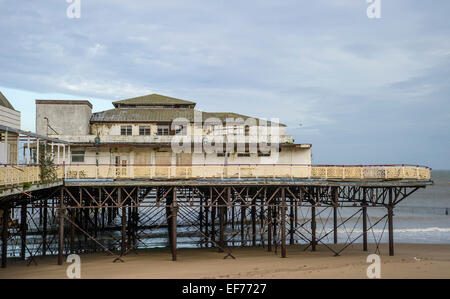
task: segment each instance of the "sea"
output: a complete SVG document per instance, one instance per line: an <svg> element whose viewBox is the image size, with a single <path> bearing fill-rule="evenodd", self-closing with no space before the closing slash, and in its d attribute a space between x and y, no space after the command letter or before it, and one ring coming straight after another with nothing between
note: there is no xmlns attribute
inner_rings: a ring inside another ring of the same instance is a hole
<svg viewBox="0 0 450 299"><path fill-rule="evenodd" d="M450 244L450 170L433 170L432 175L433 185L417 191L398 205L395 210L394 223L394 234L396 242L407 243L425 243Z"/></svg>
<svg viewBox="0 0 450 299"><path fill-rule="evenodd" d="M418 190L398 204L394 210L394 243L403 243L442 244L450 244L450 170L432 170L433 185ZM362 217L361 208L344 208L338 209L338 244L362 243ZM368 243L388 243L387 209L383 208L376 208L370 207L368 211ZM317 238L321 243L328 244L333 243L333 235L332 208L316 208ZM310 233L310 223L306 222L310 219L310 208L300 208L298 212L300 218L299 222L305 223L304 228L298 227L294 237L296 244L308 244ZM178 247L198 247L202 238L197 235L189 235L190 228L179 227ZM226 233L226 239L230 240L229 245L241 246L239 226L232 229L227 224ZM167 240L163 239L154 239L150 242L156 247L163 247L167 245ZM250 232L247 226L245 233L245 245L249 245L251 239ZM261 240L261 234L257 235L257 246ZM263 239L267 240L267 234L264 234ZM260 229L258 224L257 231Z"/></svg>
<svg viewBox="0 0 450 299"><path fill-rule="evenodd" d="M403 243L442 244L450 244L450 170L432 170L433 185L418 190L398 204L394 210L394 243ZM338 242L341 244L362 243L362 213L358 212L361 208L346 208L338 210ZM388 243L387 212L385 208L368 208L368 228L372 227L368 233L368 243ZM333 242L332 210L316 208L317 238L327 245ZM302 235L308 237L310 230L307 223L303 232L301 228L296 230L299 232L295 234L295 243L301 244L308 243L308 240L302 240ZM302 208L299 212L300 217L307 221L310 217L310 208ZM181 247L192 247L192 238L181 239ZM239 235L233 245L240 246ZM236 233L238 233L239 227L236 227ZM258 237L258 244L261 239Z"/></svg>

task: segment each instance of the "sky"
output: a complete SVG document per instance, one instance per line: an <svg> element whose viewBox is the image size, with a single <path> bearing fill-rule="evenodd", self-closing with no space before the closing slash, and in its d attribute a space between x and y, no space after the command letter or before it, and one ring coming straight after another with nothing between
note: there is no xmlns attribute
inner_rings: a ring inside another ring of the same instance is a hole
<svg viewBox="0 0 450 299"><path fill-rule="evenodd" d="M370 4L365 0L184 0L180 1L170 0L80 0L80 18L69 18L66 11L71 4L63 0L0 0L0 90L22 114L22 129L35 131L35 99L70 99L91 101L95 111L110 109L114 100L155 93L195 101L199 110L235 112L262 118L277 118L288 127L288 134L293 135L296 143L312 143L313 164L421 164L437 169L450 169L450 11L450 0L380 0L380 18L368 18L367 11Z"/></svg>

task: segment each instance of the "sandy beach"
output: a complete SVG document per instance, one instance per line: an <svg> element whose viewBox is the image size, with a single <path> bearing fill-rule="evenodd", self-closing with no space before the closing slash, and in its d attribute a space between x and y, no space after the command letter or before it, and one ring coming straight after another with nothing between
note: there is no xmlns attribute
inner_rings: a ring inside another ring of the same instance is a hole
<svg viewBox="0 0 450 299"><path fill-rule="evenodd" d="M245 278L249 279L282 278L366 278L366 271L369 264L366 261L368 254L374 252L374 245L369 246L369 253L362 252L360 244L352 246L340 256L336 257L324 247L320 246L317 252L304 251L304 246L288 246L288 257L284 259L274 253L268 252L262 248L233 248L232 252L236 259L222 259L226 254L218 252L214 249L179 249L177 262L171 261L170 252L166 249L147 251L140 251L126 255L124 263L119 262L113 263L113 258L102 253L81 255L81 278L189 278L204 278L208 279L221 278L234 279ZM450 245L400 244L396 244L396 256L388 257L386 245L381 244L381 278L450 278ZM43 258L37 258L38 266L26 266L25 262L19 261L11 261L6 269L0 269L0 279L11 278L66 278L67 263L63 266L56 265L56 256Z"/></svg>

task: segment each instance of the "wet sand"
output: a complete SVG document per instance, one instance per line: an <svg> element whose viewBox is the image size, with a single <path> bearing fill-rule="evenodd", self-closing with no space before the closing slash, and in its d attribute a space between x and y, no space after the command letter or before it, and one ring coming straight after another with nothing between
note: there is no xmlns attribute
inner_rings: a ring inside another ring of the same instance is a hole
<svg viewBox="0 0 450 299"><path fill-rule="evenodd" d="M317 252L304 251L304 246L289 246L286 259L281 258L280 253L268 252L262 248L231 248L236 259L228 258L224 259L225 254L213 249L178 249L178 262L171 261L170 251L166 249L131 252L124 259L124 263L119 262L113 263L114 258L103 253L81 255L81 278L212 278L245 278L249 279L282 278L367 278L366 272L369 265L366 261L367 255L375 252L375 246L370 244L368 253L362 252L360 243L349 247L340 257L335 257L332 252L320 245ZM450 245L396 244L396 256L389 258L386 244L381 244L381 278L450 278ZM58 259L54 256L42 258L36 258L38 266L33 265L28 266L22 261L9 261L8 269L0 269L0 279L9 278L66 278L67 263L62 266L55 265Z"/></svg>

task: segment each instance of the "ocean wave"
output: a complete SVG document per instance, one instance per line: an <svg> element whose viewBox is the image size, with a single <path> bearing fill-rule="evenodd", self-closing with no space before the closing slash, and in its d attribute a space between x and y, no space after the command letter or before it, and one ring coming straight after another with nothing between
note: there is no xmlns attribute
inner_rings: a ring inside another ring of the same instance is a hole
<svg viewBox="0 0 450 299"><path fill-rule="evenodd" d="M430 227L426 228L406 228L394 229L394 233L419 233L438 232L449 232L450 234L450 228L433 227ZM380 233L384 231L382 229L374 229L370 231L372 231L375 233ZM352 232L357 233L361 233L364 231L360 230L355 230ZM341 233L345 233L346 231L346 230L339 229L338 232ZM347 228L347 233L348 232L352 231L348 229ZM386 228L385 232L387 232Z"/></svg>

